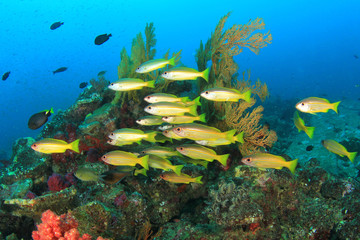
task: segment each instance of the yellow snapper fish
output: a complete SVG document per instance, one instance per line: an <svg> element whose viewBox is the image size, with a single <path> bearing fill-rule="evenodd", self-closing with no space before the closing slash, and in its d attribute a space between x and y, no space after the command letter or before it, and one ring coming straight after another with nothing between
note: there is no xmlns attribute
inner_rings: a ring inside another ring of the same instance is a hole
<svg viewBox="0 0 360 240"><path fill-rule="evenodd" d="M322 140L321 143L327 150L338 155L342 157L344 156L348 157L351 162L353 163L355 158L357 154L357 152L348 152L346 148L344 146L337 142L333 140L328 139L326 140Z"/></svg>
<svg viewBox="0 0 360 240"><path fill-rule="evenodd" d="M162 133L163 135L169 138L179 140L183 139L183 137L179 136L176 134L171 130L164 130Z"/></svg>
<svg viewBox="0 0 360 240"><path fill-rule="evenodd" d="M179 116L180 115L184 115L185 113L189 113L192 115L197 116L197 106L195 105L191 105L193 106L186 107L178 103L172 102L157 102L159 103L154 103L147 106L144 110L148 113L155 115L162 116L175 115Z"/></svg>
<svg viewBox="0 0 360 240"><path fill-rule="evenodd" d="M237 102L241 99L245 100L246 102L250 102L251 100L251 90L241 93L239 90L235 89L228 88L222 87L218 87L214 88L208 89L199 94L203 97L209 100L214 101L222 102L224 101Z"/></svg>
<svg viewBox="0 0 360 240"><path fill-rule="evenodd" d="M174 66L176 57L174 57L170 59L160 59L150 60L141 64L135 71L137 73L145 73L149 72L165 67L166 65L170 65Z"/></svg>
<svg viewBox="0 0 360 240"><path fill-rule="evenodd" d="M200 140L194 141L197 143L201 145L204 145L214 147L222 145L228 145L237 142L244 143L244 139L243 138L244 132L241 132L241 133L233 137L233 139L231 140L223 138L219 138L214 140Z"/></svg>
<svg viewBox="0 0 360 240"><path fill-rule="evenodd" d="M116 151L112 151L102 156L101 159L105 162L111 165L120 166L136 166L134 165L139 164L142 166L147 170L149 169L148 162L149 157L148 155L138 158L135 154L123 151L118 150Z"/></svg>
<svg viewBox="0 0 360 240"><path fill-rule="evenodd" d="M180 152L182 154L191 158L196 159L200 159L205 160L211 162L215 160L219 161L222 165L226 166L227 165L227 161L230 155L230 154L219 155L213 150L203 146L194 144L186 144L176 147L176 150Z"/></svg>
<svg viewBox="0 0 360 240"><path fill-rule="evenodd" d="M151 126L160 125L164 123L164 122L161 117L162 116L156 116L152 115L150 116L145 116L138 119L135 121L140 125L147 126Z"/></svg>
<svg viewBox="0 0 360 240"><path fill-rule="evenodd" d="M36 142L31 145L31 148L36 151L47 154L58 153L63 153L68 149L73 151L77 153L80 153L79 148L79 139L74 141L70 143L68 143L62 140L50 138L45 138Z"/></svg>
<svg viewBox="0 0 360 240"><path fill-rule="evenodd" d="M204 113L198 116L189 116L185 115L181 116L166 116L162 117L162 121L167 122L171 124L179 124L192 123L195 121L200 121L206 123L206 114Z"/></svg>
<svg viewBox="0 0 360 240"><path fill-rule="evenodd" d="M151 94L145 97L144 100L149 103L166 102L184 102L184 103L188 101L189 99L189 97L177 97L176 95L164 93L153 93L155 94Z"/></svg>
<svg viewBox="0 0 360 240"><path fill-rule="evenodd" d="M176 173L170 172L166 173L164 173L160 175L161 178L169 182L176 183L183 183L188 184L193 182L194 183L198 183L203 184L203 182L201 180L203 176L196 177L194 178L186 174L184 174L182 173L179 177Z"/></svg>
<svg viewBox="0 0 360 240"><path fill-rule="evenodd" d="M155 146L153 147L147 148L141 151L143 152L140 153L144 154L151 155L149 154L154 155L165 158L175 156L180 156L179 152L175 151L171 148L169 147Z"/></svg>
<svg viewBox="0 0 360 240"><path fill-rule="evenodd" d="M303 131L308 135L311 140L312 138L314 133L315 127L309 127L305 126L305 124L304 120L300 118L299 113L296 111L295 110L294 117L294 123L299 132L302 131Z"/></svg>
<svg viewBox="0 0 360 240"><path fill-rule="evenodd" d="M148 165L153 168L157 169L161 169L165 171L171 170L177 174L177 175L181 175L181 171L184 166L185 165L172 165L172 163L168 160L164 158L154 155L149 155Z"/></svg>
<svg viewBox="0 0 360 240"><path fill-rule="evenodd" d="M134 143L133 141L124 141L116 139L110 139L106 142L109 144L115 146L119 146L130 145ZM140 142L138 142L136 143L140 144Z"/></svg>
<svg viewBox="0 0 360 240"><path fill-rule="evenodd" d="M149 81L143 81L142 79L132 78L123 78L111 84L107 87L115 91L123 91L138 90L143 88L144 87L155 88L154 83L155 85L155 80Z"/></svg>
<svg viewBox="0 0 360 240"><path fill-rule="evenodd" d="M286 161L283 157L267 153L255 153L257 154L250 155L245 157L241 160L244 164L262 169L271 168L277 169L281 169L284 167L288 168L293 174L295 173L295 169L297 165L298 159L297 159L290 161Z"/></svg>
<svg viewBox="0 0 360 240"><path fill-rule="evenodd" d="M170 131L172 131L177 135L181 137L186 138L193 140L215 140L220 138L224 138L229 140L232 141L236 132L236 129L225 132L221 132L219 129L200 124L194 123L189 123L187 124L182 124L175 127Z"/></svg>
<svg viewBox="0 0 360 240"><path fill-rule="evenodd" d="M297 109L302 112L313 114L315 115L317 113L322 112L327 113L330 109L336 111L334 112L338 113L338 105L339 105L341 101L333 103L330 103L328 99L323 98L313 97L309 97L298 102L295 107Z"/></svg>
<svg viewBox="0 0 360 240"><path fill-rule="evenodd" d="M156 137L157 133L156 131L153 131L146 133L138 129L124 128L122 128L110 133L109 136L110 139L114 139L119 141L130 142L138 142L138 144L141 140L145 140L151 142L156 142L155 135Z"/></svg>
<svg viewBox="0 0 360 240"><path fill-rule="evenodd" d="M207 81L205 82L208 82L210 67L205 70L202 72L200 72L192 68L184 67L177 67L170 69L162 73L162 77L169 80L174 80L178 81L183 80L195 80L199 77L201 77Z"/></svg>
<svg viewBox="0 0 360 240"><path fill-rule="evenodd" d="M121 171L117 169L107 171L101 174L97 174L94 170L84 167L79 169L75 172L75 176L82 181L94 181L94 182L98 181L102 181L106 183L107 184L114 184L121 181L124 177L132 175L135 175L133 170L125 171Z"/></svg>

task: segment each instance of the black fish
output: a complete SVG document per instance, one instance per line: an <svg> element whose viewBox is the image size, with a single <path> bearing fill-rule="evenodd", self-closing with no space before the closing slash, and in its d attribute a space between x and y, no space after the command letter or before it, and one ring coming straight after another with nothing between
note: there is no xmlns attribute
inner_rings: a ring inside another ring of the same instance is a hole
<svg viewBox="0 0 360 240"><path fill-rule="evenodd" d="M67 70L69 68L65 67L61 67L56 70L52 72L54 73L52 74L63 72Z"/></svg>
<svg viewBox="0 0 360 240"><path fill-rule="evenodd" d="M28 122L28 126L29 128L34 130L39 128L43 125L48 121L48 118L53 112L54 114L53 109L52 107L50 110L45 110L41 112L35 114L31 116Z"/></svg>
<svg viewBox="0 0 360 240"><path fill-rule="evenodd" d="M89 84L86 82L82 82L81 84L80 82L79 88L83 89L84 88Z"/></svg>
<svg viewBox="0 0 360 240"><path fill-rule="evenodd" d="M94 42L95 42L96 45L100 45L107 41L112 35L110 34L104 34L100 35L96 37Z"/></svg>
<svg viewBox="0 0 360 240"><path fill-rule="evenodd" d="M100 71L97 75L97 76L101 76L105 74L107 72L105 71Z"/></svg>
<svg viewBox="0 0 360 240"><path fill-rule="evenodd" d="M3 82L4 81L9 77L10 73L10 71L9 71L5 73L4 73L2 77Z"/></svg>
<svg viewBox="0 0 360 240"><path fill-rule="evenodd" d="M65 23L63 22L56 22L54 23L50 26L51 31L52 30L54 30L58 28Z"/></svg>

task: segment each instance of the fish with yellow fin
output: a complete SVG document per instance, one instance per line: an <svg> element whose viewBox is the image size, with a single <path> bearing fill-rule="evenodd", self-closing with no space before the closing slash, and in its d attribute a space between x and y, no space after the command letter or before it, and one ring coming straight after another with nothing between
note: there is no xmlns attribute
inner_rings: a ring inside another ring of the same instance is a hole
<svg viewBox="0 0 360 240"><path fill-rule="evenodd" d="M172 115L181 116L185 114L186 113L188 113L194 116L197 116L197 105L192 105L187 107L179 103L175 102L156 102L158 103L153 103L145 107L144 111L151 114L161 116L165 116Z"/></svg>
<svg viewBox="0 0 360 240"><path fill-rule="evenodd" d="M298 112L296 111L295 110L294 117L294 123L299 132L302 131L304 131L309 137L311 139L313 138L313 134L314 134L315 127L313 127L305 126L305 124L304 120L300 117Z"/></svg>
<svg viewBox="0 0 360 240"><path fill-rule="evenodd" d="M165 67L166 65L170 65L174 66L175 65L176 55L175 57L168 59L158 59L150 60L141 64L135 71L137 73L145 73L149 72Z"/></svg>
<svg viewBox="0 0 360 240"><path fill-rule="evenodd" d="M284 167L288 168L293 174L295 173L295 169L297 165L298 159L297 159L290 161L286 161L283 157L267 153L256 153L245 157L241 160L244 164L262 169L271 168L277 169L281 169Z"/></svg>
<svg viewBox="0 0 360 240"><path fill-rule="evenodd" d="M251 90L241 93L239 90L230 88L221 87L218 87L214 88L208 89L204 91L199 95L209 100L213 101L224 102L224 101L237 102L241 99L245 100L246 102L250 102L251 100Z"/></svg>
<svg viewBox="0 0 360 240"><path fill-rule="evenodd" d="M338 113L338 106L341 102L341 101L333 103L330 103L328 99L323 98L313 97L309 97L298 102L295 107L300 111L303 112L312 114L316 115L315 114L320 112L325 113L331 110L336 111L334 112Z"/></svg>
<svg viewBox="0 0 360 240"><path fill-rule="evenodd" d="M164 122L160 116L150 115L152 116L145 116L138 119L136 121L139 125L148 126L154 126L163 124Z"/></svg>
<svg viewBox="0 0 360 240"><path fill-rule="evenodd" d="M225 132L221 132L219 129L205 125L201 124L193 123L189 123L187 124L182 124L175 127L172 130L175 134L181 137L186 138L193 140L215 140L219 138L224 138L233 141L234 134L236 133L236 129Z"/></svg>
<svg viewBox="0 0 360 240"><path fill-rule="evenodd" d="M115 91L123 91L138 90L143 88L144 87L155 88L155 80L147 81L141 80L143 79L131 78L123 78L111 84L107 87Z"/></svg>
<svg viewBox="0 0 360 240"><path fill-rule="evenodd" d="M175 67L163 72L161 76L166 79L171 80L179 81L186 80L195 80L199 77L202 77L207 82L208 82L210 70L210 67L206 69L202 72L200 72L192 68L184 67Z"/></svg>
<svg viewBox="0 0 360 240"><path fill-rule="evenodd" d="M180 156L182 155L178 152L169 147L157 146L153 146L155 147L152 147L142 150L142 154L154 155L165 158L175 156Z"/></svg>
<svg viewBox="0 0 360 240"><path fill-rule="evenodd" d="M111 165L120 166L134 166L138 164L142 166L147 170L149 169L148 164L148 160L149 156L148 155L138 158L135 154L123 151L117 150L116 151L112 151L106 154L101 157L101 160Z"/></svg>
<svg viewBox="0 0 360 240"><path fill-rule="evenodd" d="M204 113L198 116L190 116L186 115L180 116L166 116L162 117L162 121L167 122L171 124L177 124L192 123L195 121L200 121L206 123L206 114Z"/></svg>
<svg viewBox="0 0 360 240"><path fill-rule="evenodd" d="M196 159L200 159L205 160L211 162L215 160L219 161L222 165L226 166L227 165L227 161L230 155L230 154L219 155L213 150L209 148L200 145L194 144L186 144L176 147L176 150L182 154L191 158Z"/></svg>
<svg viewBox="0 0 360 240"><path fill-rule="evenodd" d="M158 132L155 131L145 132L138 129L124 128L113 131L113 132L110 133L108 137L115 140L119 141L128 142L138 142L138 144L141 140L145 140L151 142L156 142L155 138Z"/></svg>
<svg viewBox="0 0 360 240"><path fill-rule="evenodd" d="M46 138L31 144L31 148L36 151L47 154L58 153L63 153L68 149L73 151L77 153L80 153L79 146L79 139L74 141L70 143L68 143L62 140L50 138Z"/></svg>
<svg viewBox="0 0 360 240"><path fill-rule="evenodd" d="M345 156L348 157L351 162L354 163L354 160L357 154L357 152L348 152L348 150L342 145L334 140L328 139L326 140L322 140L321 143L327 150L340 156L343 157Z"/></svg>
<svg viewBox="0 0 360 240"><path fill-rule="evenodd" d="M244 139L243 137L244 133L242 130L242 132L235 136L234 135L232 140L231 140L223 138L219 138L214 140L197 140L195 141L197 144L209 146L214 147L224 145L228 145L237 142L244 143Z"/></svg>
<svg viewBox="0 0 360 240"><path fill-rule="evenodd" d="M145 97L144 100L149 103L166 102L184 102L184 103L188 101L190 99L187 97L177 97L176 95L165 93L154 93Z"/></svg>
<svg viewBox="0 0 360 240"><path fill-rule="evenodd" d="M161 169L165 171L171 170L177 174L177 175L181 175L181 171L184 166L185 165L172 165L172 163L168 160L164 158L154 155L149 155L149 158L148 163L150 167L158 169Z"/></svg>
<svg viewBox="0 0 360 240"><path fill-rule="evenodd" d="M194 178L186 174L182 173L180 176L173 172L167 172L162 174L161 173L160 177L165 180L174 183L183 183L187 184L192 183L198 183L203 184L203 182L201 180L203 176L199 176Z"/></svg>

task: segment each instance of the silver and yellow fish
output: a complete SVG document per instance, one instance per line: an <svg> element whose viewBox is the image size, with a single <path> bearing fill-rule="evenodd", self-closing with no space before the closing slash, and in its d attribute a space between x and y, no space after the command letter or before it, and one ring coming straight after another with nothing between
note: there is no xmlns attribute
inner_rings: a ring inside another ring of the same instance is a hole
<svg viewBox="0 0 360 240"><path fill-rule="evenodd" d="M299 111L307 113L314 114L321 112L325 113L329 111L330 109L336 111L334 112L338 113L338 105L339 105L341 101L333 103L330 103L328 99L323 98L313 97L309 97L298 102L295 107L296 107Z"/></svg>
<svg viewBox="0 0 360 240"><path fill-rule="evenodd" d="M155 80L147 81L141 80L143 79L131 78L123 78L111 84L107 87L115 91L123 91L138 90L143 88L144 87L155 88L154 83L155 85Z"/></svg>
<svg viewBox="0 0 360 240"><path fill-rule="evenodd" d="M153 146L155 147L152 147L142 150L141 154L151 155L149 154L154 155L165 158L175 156L181 156L181 154L175 150L169 147L157 146Z"/></svg>
<svg viewBox="0 0 360 240"><path fill-rule="evenodd" d="M156 137L157 133L156 131L146 132L144 132L138 129L124 128L122 128L110 133L108 137L115 140L119 141L128 142L140 142L141 140L145 140L151 142L156 142L155 135Z"/></svg>
<svg viewBox="0 0 360 240"><path fill-rule="evenodd" d="M206 114L204 113L198 116L189 116L185 115L181 116L166 116L162 117L162 120L171 124L177 124L192 123L195 121L200 121L206 123Z"/></svg>
<svg viewBox="0 0 360 240"><path fill-rule="evenodd" d="M177 174L177 175L181 175L181 171L184 166L185 165L172 165L172 163L168 160L164 158L154 155L149 155L149 158L148 163L150 167L157 169L161 169L165 171L167 171L171 170Z"/></svg>
<svg viewBox="0 0 360 240"><path fill-rule="evenodd" d="M149 116L145 116L138 119L135 121L140 125L147 126L151 126L160 125L164 123L164 122L161 117L162 116L157 116L151 115Z"/></svg>
<svg viewBox="0 0 360 240"><path fill-rule="evenodd" d="M149 103L166 102L184 102L184 103L188 101L189 99L189 97L177 97L176 95L164 93L153 93L155 94L151 94L145 97L144 100Z"/></svg>
<svg viewBox="0 0 360 240"><path fill-rule="evenodd" d="M242 93L239 90L230 88L221 87L218 87L209 89L203 91L200 95L205 98L212 101L217 101L222 102L224 101L237 102L241 99L245 100L246 102L250 102L251 100L251 90L246 91Z"/></svg>
<svg viewBox="0 0 360 240"><path fill-rule="evenodd" d="M202 72L200 72L192 68L184 67L176 67L163 72L161 76L166 79L171 80L181 81L182 80L195 80L199 77L201 77L207 81L208 83L210 68L208 68Z"/></svg>
<svg viewBox="0 0 360 240"><path fill-rule="evenodd" d="M305 126L305 124L304 120L300 118L299 113L296 111L295 110L294 117L294 123L299 132L302 131L303 131L307 134L310 139L312 139L314 133L315 127L311 127Z"/></svg>
<svg viewBox="0 0 360 240"><path fill-rule="evenodd" d="M288 168L293 174L295 173L295 169L297 165L298 159L297 159L290 161L286 161L283 157L267 153L255 153L257 154L250 155L245 157L241 160L244 164L262 169L271 168L277 169L281 169L284 167Z"/></svg>
<svg viewBox="0 0 360 240"><path fill-rule="evenodd" d="M166 65L170 65L174 66L176 57L174 57L170 59L158 59L150 60L141 64L135 71L135 72L140 73L145 73L149 72L165 67Z"/></svg>
<svg viewBox="0 0 360 240"><path fill-rule="evenodd" d="M354 162L354 160L357 154L357 152L348 152L348 150L342 145L334 140L328 139L326 140L322 140L321 143L327 150L338 155L342 157L344 156L348 157L351 162Z"/></svg>
<svg viewBox="0 0 360 240"><path fill-rule="evenodd" d="M157 102L159 103L154 103L147 106L144 110L148 113L155 115L161 116L176 115L176 116L183 115L186 113L188 113L192 115L197 116L197 106L195 105L191 105L193 106L186 107L178 103L172 102Z"/></svg>
<svg viewBox="0 0 360 240"><path fill-rule="evenodd" d="M63 153L68 149L73 151L77 153L80 153L79 146L79 139L74 141L70 143L68 143L62 140L50 138L45 138L36 142L31 145L31 148L36 151L47 154L58 153Z"/></svg>
<svg viewBox="0 0 360 240"><path fill-rule="evenodd" d="M224 138L220 138L213 140L196 140L195 142L201 145L204 145L214 147L224 145L228 145L237 142L244 143L244 139L243 138L244 132L241 132L241 133L233 137L233 140L226 139Z"/></svg>
<svg viewBox="0 0 360 240"><path fill-rule="evenodd" d="M167 181L174 183L183 183L187 184L192 183L198 183L202 184L203 183L201 180L203 176L199 176L194 178L186 174L183 174L183 173L179 176L175 173L171 172L167 172L160 175L161 178Z"/></svg>
<svg viewBox="0 0 360 240"><path fill-rule="evenodd" d="M103 161L111 165L120 166L136 166L134 165L139 164L142 166L147 170L149 169L148 165L148 161L149 157L148 155L138 158L135 154L123 151L118 150L116 151L112 151L106 154L101 157L102 161Z"/></svg>
<svg viewBox="0 0 360 240"><path fill-rule="evenodd" d="M233 141L234 135L236 133L236 129L225 132L221 132L219 129L205 125L194 123L189 123L187 124L181 124L175 127L170 131L172 131L177 135L181 137L186 138L193 140L215 140L220 138L224 138Z"/></svg>
<svg viewBox="0 0 360 240"><path fill-rule="evenodd" d="M205 160L211 162L215 160L219 161L222 165L226 166L227 165L227 161L230 155L230 154L219 155L213 150L209 148L200 145L194 144L185 144L180 146L176 147L177 151L184 155L194 159L200 159Z"/></svg>

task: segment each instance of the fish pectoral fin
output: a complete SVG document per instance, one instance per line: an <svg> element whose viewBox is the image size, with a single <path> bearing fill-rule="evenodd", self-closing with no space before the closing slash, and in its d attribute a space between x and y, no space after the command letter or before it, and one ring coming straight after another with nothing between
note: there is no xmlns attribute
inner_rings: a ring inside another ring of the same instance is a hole
<svg viewBox="0 0 360 240"><path fill-rule="evenodd" d="M264 168L257 168L263 171L266 171L268 169Z"/></svg>

